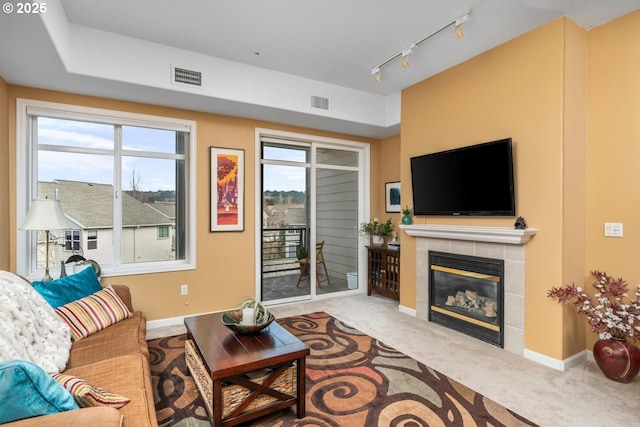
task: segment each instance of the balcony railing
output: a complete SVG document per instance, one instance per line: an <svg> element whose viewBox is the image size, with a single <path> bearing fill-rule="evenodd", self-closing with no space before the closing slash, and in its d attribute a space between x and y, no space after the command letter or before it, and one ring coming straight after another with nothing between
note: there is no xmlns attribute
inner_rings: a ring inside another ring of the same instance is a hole
<svg viewBox="0 0 640 427"><path fill-rule="evenodd" d="M308 247L307 242L307 227L287 227L285 228L264 228L262 234L262 270L264 275L279 275L292 274L299 271L299 265L296 254L297 250L301 243Z"/></svg>

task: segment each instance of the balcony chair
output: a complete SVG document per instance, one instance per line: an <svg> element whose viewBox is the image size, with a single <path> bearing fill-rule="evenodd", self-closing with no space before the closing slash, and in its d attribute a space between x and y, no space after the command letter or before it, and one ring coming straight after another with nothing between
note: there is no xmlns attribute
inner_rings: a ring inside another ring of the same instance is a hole
<svg viewBox="0 0 640 427"><path fill-rule="evenodd" d="M320 283L325 282L330 285L330 279L323 254L323 247L325 242L323 241L316 244L316 282L318 287L322 287ZM296 285L298 287L303 277L307 276L309 269L304 267L306 266L307 268L310 262L310 258L300 259L300 275ZM324 269L324 279L321 281L319 273L320 269L319 267L320 263ZM302 273L306 270L307 274Z"/></svg>

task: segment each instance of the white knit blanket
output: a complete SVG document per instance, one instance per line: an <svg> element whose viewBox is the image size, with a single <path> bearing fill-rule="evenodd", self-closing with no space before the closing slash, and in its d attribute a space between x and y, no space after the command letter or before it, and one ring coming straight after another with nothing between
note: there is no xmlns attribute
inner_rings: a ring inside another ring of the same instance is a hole
<svg viewBox="0 0 640 427"><path fill-rule="evenodd" d="M60 318L46 301L27 281L12 273L0 270L0 362L16 359L28 360L37 364L50 373L58 373L65 368L68 359L71 346L71 334L68 325Z"/></svg>

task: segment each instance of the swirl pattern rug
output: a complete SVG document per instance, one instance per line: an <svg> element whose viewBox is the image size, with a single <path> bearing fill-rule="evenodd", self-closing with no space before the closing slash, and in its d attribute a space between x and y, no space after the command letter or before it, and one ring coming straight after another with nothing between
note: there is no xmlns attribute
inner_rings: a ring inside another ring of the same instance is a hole
<svg viewBox="0 0 640 427"><path fill-rule="evenodd" d="M278 319L281 325L310 347L312 353L307 358L306 381L306 417L298 420L291 409L258 420L248 425L282 427L305 426L333 427L346 426L387 426L410 427L463 426L468 427L535 426L535 424L419 362L393 349L323 312ZM203 402L187 370L184 360L184 342L186 335L149 341L157 413L160 426L198 427L210 425Z"/></svg>

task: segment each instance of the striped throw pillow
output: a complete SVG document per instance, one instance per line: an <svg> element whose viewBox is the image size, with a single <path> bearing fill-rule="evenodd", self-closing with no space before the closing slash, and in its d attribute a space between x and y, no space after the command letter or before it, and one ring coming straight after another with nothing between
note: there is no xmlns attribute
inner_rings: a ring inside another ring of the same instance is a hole
<svg viewBox="0 0 640 427"><path fill-rule="evenodd" d="M131 314L126 306L111 287L108 286L93 294L69 303L55 309L56 313L68 324L71 330L72 339L77 341L131 316Z"/></svg>
<svg viewBox="0 0 640 427"><path fill-rule="evenodd" d="M130 399L118 394L109 391L103 388L92 385L85 380L70 375L60 374L52 374L53 378L69 392L80 407L109 406L116 408L120 408L130 402Z"/></svg>

